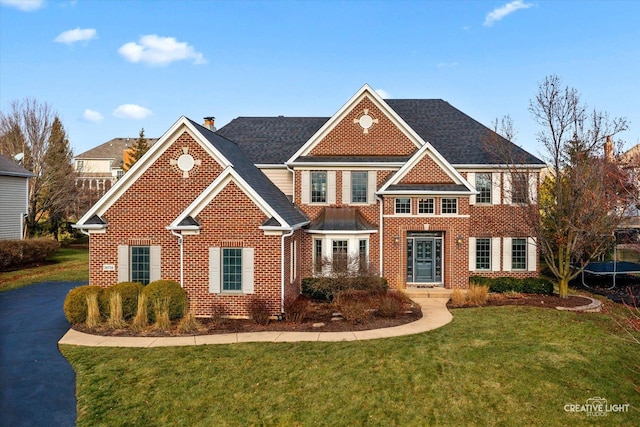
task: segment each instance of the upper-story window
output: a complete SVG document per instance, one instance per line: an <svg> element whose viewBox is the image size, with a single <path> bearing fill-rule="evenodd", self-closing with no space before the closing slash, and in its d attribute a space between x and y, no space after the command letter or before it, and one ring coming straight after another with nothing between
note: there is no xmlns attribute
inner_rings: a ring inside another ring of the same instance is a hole
<svg viewBox="0 0 640 427"><path fill-rule="evenodd" d="M476 183L475 181L476 190L480 193L476 195L476 203L481 204L490 204L492 200L492 196L491 192L492 186L492 177L490 173L478 173L475 177Z"/></svg>
<svg viewBox="0 0 640 427"><path fill-rule="evenodd" d="M77 160L76 163L76 169L79 173L80 172L84 171L85 165L85 161L83 160Z"/></svg>
<svg viewBox="0 0 640 427"><path fill-rule="evenodd" d="M418 200L418 213L421 214L434 214L434 199L432 198L424 198Z"/></svg>
<svg viewBox="0 0 640 427"><path fill-rule="evenodd" d="M411 199L409 198L396 198L395 201L395 213L398 214L410 214L411 212Z"/></svg>
<svg viewBox="0 0 640 427"><path fill-rule="evenodd" d="M455 198L442 198L441 201L441 213L444 214L457 214L458 212L457 199Z"/></svg>
<svg viewBox="0 0 640 427"><path fill-rule="evenodd" d="M511 182L511 202L514 204L524 204L528 203L529 182L529 178L527 173L515 173L511 175L512 184Z"/></svg>
<svg viewBox="0 0 640 427"><path fill-rule="evenodd" d="M327 203L327 171L315 171L311 173L311 203Z"/></svg>
<svg viewBox="0 0 640 427"><path fill-rule="evenodd" d="M367 180L368 174L365 170L364 172L351 172L351 203L367 203L367 197L368 185Z"/></svg>

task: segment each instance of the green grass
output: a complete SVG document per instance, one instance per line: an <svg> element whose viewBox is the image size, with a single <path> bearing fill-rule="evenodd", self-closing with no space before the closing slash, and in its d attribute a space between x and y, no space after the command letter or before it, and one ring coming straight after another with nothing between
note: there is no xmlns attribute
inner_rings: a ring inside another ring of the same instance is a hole
<svg viewBox="0 0 640 427"><path fill-rule="evenodd" d="M0 292L18 288L38 283L52 281L78 281L85 282L89 280L89 254L87 249L65 248L61 248L51 257L48 264L41 266L14 271L0 273Z"/></svg>
<svg viewBox="0 0 640 427"><path fill-rule="evenodd" d="M454 310L453 323L434 331L414 336L368 341L329 343L261 343L143 349L121 348L90 348L62 345L61 350L77 371L78 425L187 425L191 426L230 425L352 425L409 426L442 425L466 426L479 425L549 426L578 425L630 425L637 421L640 395L633 386L640 383L640 374L631 369L640 358L640 346L619 338L621 331L610 315L565 312L523 307L492 307ZM610 413L606 418L588 417L583 413L564 412L565 404L583 404L591 397L605 397L609 404L630 404L629 413Z"/></svg>

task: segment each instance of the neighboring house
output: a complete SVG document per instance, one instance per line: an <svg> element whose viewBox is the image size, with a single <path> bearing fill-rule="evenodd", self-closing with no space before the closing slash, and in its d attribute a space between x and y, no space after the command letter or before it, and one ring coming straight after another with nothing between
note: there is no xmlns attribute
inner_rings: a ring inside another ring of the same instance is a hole
<svg viewBox="0 0 640 427"><path fill-rule="evenodd" d="M285 296L299 293L301 278L330 273L326 262L349 256L359 261L350 266L355 270L365 260L396 289L417 289L429 287L466 288L471 275L527 277L538 275L537 247L521 216L522 204L535 203L542 162L442 100L384 100L366 84L330 118L278 117L238 117L216 133L182 116L109 192L82 217L76 226L90 233L90 283L105 286L128 280L147 282L161 278L178 280L186 290L196 315L210 316L217 307L224 306L229 314L247 316L246 304L253 294L267 299L273 313L280 313ZM519 156L518 176L513 176L504 161L485 147L489 137L499 140ZM516 179L525 181L526 186L511 185Z"/></svg>
<svg viewBox="0 0 640 427"><path fill-rule="evenodd" d="M124 160L128 152L135 143L138 138L113 138L111 140L78 155L74 159L74 169L77 173L76 182L76 186L80 189L93 192L100 198L124 173L123 168ZM157 138L147 138L147 144L151 147L157 140Z"/></svg>
<svg viewBox="0 0 640 427"><path fill-rule="evenodd" d="M11 239L22 239L24 234L24 218L28 211L28 188L29 178L33 177L33 174L7 157L0 155L0 240Z"/></svg>

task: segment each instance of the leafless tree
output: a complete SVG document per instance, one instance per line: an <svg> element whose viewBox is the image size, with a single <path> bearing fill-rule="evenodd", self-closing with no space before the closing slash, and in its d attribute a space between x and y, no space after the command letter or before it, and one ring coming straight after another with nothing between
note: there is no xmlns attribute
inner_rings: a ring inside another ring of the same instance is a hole
<svg viewBox="0 0 640 427"><path fill-rule="evenodd" d="M529 110L535 120L542 128L536 137L545 149L543 160L548 164L548 169L540 184L537 204L522 204L523 216L536 238L538 247L548 267L558 281L560 297L568 297L568 283L583 271L587 263L607 251L614 239L614 232L622 220L627 205L637 200L638 188L618 162L611 138L628 128L627 121L623 118L610 119L607 113L596 111L589 112L576 89L564 86L558 76L548 76L539 84L538 93L530 103ZM500 154L515 171L519 162L503 150Z"/></svg>

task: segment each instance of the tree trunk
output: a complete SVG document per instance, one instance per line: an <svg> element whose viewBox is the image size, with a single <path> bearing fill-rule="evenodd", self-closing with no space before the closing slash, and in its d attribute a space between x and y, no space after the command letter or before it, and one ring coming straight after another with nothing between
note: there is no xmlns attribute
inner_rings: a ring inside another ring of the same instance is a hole
<svg viewBox="0 0 640 427"><path fill-rule="evenodd" d="M568 298L568 288L569 282L567 278L562 278L558 280L559 292L559 296L562 298Z"/></svg>

